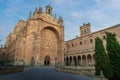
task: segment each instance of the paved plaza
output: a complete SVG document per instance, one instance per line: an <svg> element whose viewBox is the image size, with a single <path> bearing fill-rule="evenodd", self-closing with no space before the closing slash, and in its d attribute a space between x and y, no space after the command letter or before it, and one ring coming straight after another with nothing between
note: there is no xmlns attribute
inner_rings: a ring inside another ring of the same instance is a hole
<svg viewBox="0 0 120 80"><path fill-rule="evenodd" d="M23 72L17 73L8 74L4 75L0 75L0 80L96 80L88 77L72 74L60 72L58 72L53 68L30 68L32 69L28 69Z"/></svg>

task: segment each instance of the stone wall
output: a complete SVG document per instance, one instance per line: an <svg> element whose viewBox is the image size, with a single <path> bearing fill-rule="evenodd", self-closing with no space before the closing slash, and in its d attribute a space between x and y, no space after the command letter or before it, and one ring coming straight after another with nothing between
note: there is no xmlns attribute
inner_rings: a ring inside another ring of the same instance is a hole
<svg viewBox="0 0 120 80"><path fill-rule="evenodd" d="M89 77L94 78L96 80L109 80L107 79L103 76L95 76L95 71L94 67L89 68L89 69L86 67L82 68L84 67L70 67L66 66L58 67L59 66L55 67L56 71L60 72L64 72L74 74L76 74Z"/></svg>

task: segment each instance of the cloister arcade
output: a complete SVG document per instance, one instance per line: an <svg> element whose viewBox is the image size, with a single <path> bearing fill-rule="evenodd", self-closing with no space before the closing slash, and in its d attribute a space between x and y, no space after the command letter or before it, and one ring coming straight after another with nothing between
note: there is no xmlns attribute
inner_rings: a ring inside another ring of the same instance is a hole
<svg viewBox="0 0 120 80"><path fill-rule="evenodd" d="M69 56L65 56L65 60L64 58L65 64L67 66L93 66L95 62L94 61L94 55L92 54L83 55L85 54L81 55L77 55L71 56L73 55Z"/></svg>

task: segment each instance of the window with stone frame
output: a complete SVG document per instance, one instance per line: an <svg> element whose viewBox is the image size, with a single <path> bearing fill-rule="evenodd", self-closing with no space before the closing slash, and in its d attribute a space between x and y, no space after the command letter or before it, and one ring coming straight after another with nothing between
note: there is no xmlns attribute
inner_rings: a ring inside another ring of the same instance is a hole
<svg viewBox="0 0 120 80"><path fill-rule="evenodd" d="M106 37L107 36L103 35L103 39L106 39Z"/></svg>
<svg viewBox="0 0 120 80"><path fill-rule="evenodd" d="M80 45L82 45L82 41L81 40Z"/></svg>
<svg viewBox="0 0 120 80"><path fill-rule="evenodd" d="M90 39L90 43L94 42L93 41L93 39Z"/></svg>
<svg viewBox="0 0 120 80"><path fill-rule="evenodd" d="M74 47L74 44L72 42L72 47Z"/></svg>

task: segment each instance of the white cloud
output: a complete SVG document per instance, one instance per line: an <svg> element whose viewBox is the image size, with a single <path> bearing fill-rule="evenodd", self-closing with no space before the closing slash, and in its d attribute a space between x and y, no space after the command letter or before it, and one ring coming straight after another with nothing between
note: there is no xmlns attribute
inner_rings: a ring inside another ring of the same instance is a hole
<svg viewBox="0 0 120 80"><path fill-rule="evenodd" d="M78 26L74 23L70 21L66 20L65 23L65 31L64 29L65 33L65 40L67 40L74 39L76 36L77 34L79 37L79 26Z"/></svg>
<svg viewBox="0 0 120 80"><path fill-rule="evenodd" d="M71 15L73 18L81 18L82 16L83 15L78 12L72 12Z"/></svg>
<svg viewBox="0 0 120 80"><path fill-rule="evenodd" d="M93 9L93 10L88 11L87 16L88 14L90 18L96 20L100 20L106 18L106 13L105 15L104 11L100 10Z"/></svg>
<svg viewBox="0 0 120 80"><path fill-rule="evenodd" d="M65 5L63 6L69 6L67 7L72 8L79 4L80 0L56 0L52 3L55 5L63 7L61 6Z"/></svg>
<svg viewBox="0 0 120 80"><path fill-rule="evenodd" d="M120 0L110 0L108 3L108 7L109 9L113 9L120 10Z"/></svg>
<svg viewBox="0 0 120 80"><path fill-rule="evenodd" d="M119 20L120 18L119 16L120 12L120 4L119 6L120 0L90 0L94 2L92 6L90 1L86 0L51 0L53 5L52 5L54 10L52 11L55 11L55 9L58 16L63 16L65 23L65 38L68 39L75 38L76 35L79 35L79 26L83 23L91 22L93 27L92 26L93 31L96 31L103 28L108 27L110 26L108 25L113 25L120 22ZM15 21L21 19L26 19L30 10L33 11L36 6L41 6L42 4L42 8L44 3L46 4L50 2L45 2L50 0L35 0L33 1L31 0L27 2L24 1L26 0L9 0L9 2L3 11L0 11L4 13L4 17L2 16L0 15L2 18L2 20L1 20L0 19L0 24L2 24L2 21L3 20L5 20L3 21L9 24L3 25L6 27L6 31L9 26L9 32L11 28L11 32L12 31L17 21ZM3 26L0 26L0 28L1 30ZM3 3L3 0L0 0L0 2L2 1ZM8 21L10 20L11 22ZM5 30L4 27L3 29ZM88 3L90 2L90 4ZM41 3L38 3L39 2Z"/></svg>

